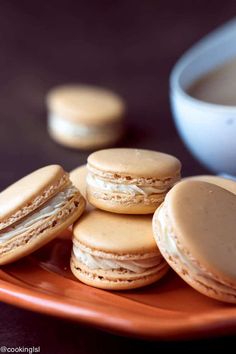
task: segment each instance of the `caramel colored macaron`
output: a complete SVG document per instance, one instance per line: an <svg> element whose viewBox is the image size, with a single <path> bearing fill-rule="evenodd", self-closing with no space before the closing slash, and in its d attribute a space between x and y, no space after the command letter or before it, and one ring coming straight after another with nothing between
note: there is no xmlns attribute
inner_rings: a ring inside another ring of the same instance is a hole
<svg viewBox="0 0 236 354"><path fill-rule="evenodd" d="M74 185L78 188L84 198L85 198L86 202L86 211L91 210L95 208L89 203L88 203L86 195L86 183L87 173L87 169L86 165L83 165L79 167L70 172L70 179Z"/></svg>
<svg viewBox="0 0 236 354"><path fill-rule="evenodd" d="M123 119L125 112L125 105L121 97L109 90L91 86L77 85L68 85L66 86L60 86L55 88L50 91L47 97L48 115L48 125L49 133L54 140L61 144L72 148L87 149L94 149L112 145L119 139L123 131Z"/></svg>
<svg viewBox="0 0 236 354"><path fill-rule="evenodd" d="M181 179L184 180L195 180L204 181L210 183L215 184L223 188L228 190L233 193L236 194L236 181L230 179L212 175L199 175L197 176L192 176Z"/></svg>
<svg viewBox="0 0 236 354"><path fill-rule="evenodd" d="M84 198L86 198L86 183L87 173L87 169L86 165L83 165L76 168L70 172L70 179L74 185L78 188Z"/></svg>
<svg viewBox="0 0 236 354"><path fill-rule="evenodd" d="M21 179L0 193L0 265L9 263L29 254L41 247L55 237L62 231L78 219L85 209L85 201L76 187L73 186L69 179L69 176L60 165L51 165L42 168L32 173Z"/></svg>
<svg viewBox="0 0 236 354"><path fill-rule="evenodd" d="M176 182L180 180L180 173L181 165L178 159L170 155L153 151L137 149L116 148L118 149L108 149L95 152L88 157L87 195L88 201L96 207L111 212L129 214L146 214L153 213L163 200L167 192Z"/></svg>
<svg viewBox="0 0 236 354"><path fill-rule="evenodd" d="M152 234L152 225L150 216L140 216L122 215L109 213L99 210L92 210L84 215L79 222L75 224L73 231L73 247L71 259L71 269L74 275L81 281L89 285L103 289L118 290L123 290L141 287L152 283L159 279L167 272L168 268L167 264L159 252Z"/></svg>
<svg viewBox="0 0 236 354"><path fill-rule="evenodd" d="M153 218L153 229L155 238L158 246L162 254L171 267L191 286L203 294L212 298L231 303L236 303L236 269L235 265L236 253L236 236L235 232L236 228L236 196L232 193L216 185L201 181L187 180L179 183L168 193L163 204L156 211Z"/></svg>

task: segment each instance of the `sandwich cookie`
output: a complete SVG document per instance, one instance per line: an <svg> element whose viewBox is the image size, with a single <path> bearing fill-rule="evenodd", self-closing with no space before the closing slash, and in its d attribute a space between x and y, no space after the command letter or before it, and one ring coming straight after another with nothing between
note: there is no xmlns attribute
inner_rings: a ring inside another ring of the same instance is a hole
<svg viewBox="0 0 236 354"><path fill-rule="evenodd" d="M80 222L76 223L73 230L73 247L71 259L71 269L73 273L78 279L87 284L98 288L114 290L123 290L141 287L152 283L161 278L167 271L169 267L159 252L152 234L152 225L150 216L136 216L107 213L103 211L94 209L83 216Z"/></svg>
<svg viewBox="0 0 236 354"><path fill-rule="evenodd" d="M87 194L88 201L93 205L98 208L117 213L134 214L146 214L153 213L163 200L167 192L176 182L180 180L180 172L181 166L180 161L173 156L158 152L147 150L118 148L120 149L108 149L95 152L88 157Z"/></svg>
<svg viewBox="0 0 236 354"><path fill-rule="evenodd" d="M28 175L12 185L0 193L0 265L6 264L14 261L33 252L51 240L75 221L83 212L85 208L85 201L76 187L72 185L69 179L69 175L58 165L51 165L42 168Z"/></svg>
<svg viewBox="0 0 236 354"><path fill-rule="evenodd" d="M54 140L61 144L72 148L87 149L92 149L113 144L120 138L123 132L123 119L125 112L125 105L122 99L114 93L108 90L92 86L74 85L67 85L54 88L49 93L47 97L47 104L49 112L48 119L48 125L49 133Z"/></svg>
<svg viewBox="0 0 236 354"><path fill-rule="evenodd" d="M77 187L84 198L86 198L86 183L87 173L87 169L86 165L83 165L79 167L70 172L70 180L72 181L73 185Z"/></svg>
<svg viewBox="0 0 236 354"><path fill-rule="evenodd" d="M215 184L235 194L236 194L236 181L235 181L231 179L221 177L212 175L199 175L197 176L193 176L184 178L181 180L195 180L204 181L210 183Z"/></svg>
<svg viewBox="0 0 236 354"><path fill-rule="evenodd" d="M171 267L192 287L203 294L212 298L231 303L236 303L236 269L235 265L236 251L236 220L235 216L236 212L236 198L234 194L216 185L201 181L191 181L187 180L179 183L168 193L163 204L156 211L153 218L153 231L158 246L162 254Z"/></svg>
<svg viewBox="0 0 236 354"><path fill-rule="evenodd" d="M85 198L86 202L86 211L91 210L95 208L90 204L87 202L86 191L86 183L87 173L87 169L86 165L83 165L79 167L70 172L70 179L74 185L78 188L84 198Z"/></svg>

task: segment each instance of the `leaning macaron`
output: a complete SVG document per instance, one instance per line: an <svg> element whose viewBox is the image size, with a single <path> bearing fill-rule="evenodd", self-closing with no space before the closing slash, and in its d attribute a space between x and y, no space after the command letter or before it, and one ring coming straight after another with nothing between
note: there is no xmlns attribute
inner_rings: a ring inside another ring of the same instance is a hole
<svg viewBox="0 0 236 354"><path fill-rule="evenodd" d="M182 180L195 180L204 181L210 183L215 184L235 194L236 194L236 181L231 179L217 176L211 175L199 175L195 176L192 176L183 178Z"/></svg>
<svg viewBox="0 0 236 354"><path fill-rule="evenodd" d="M181 163L178 159L170 155L149 150L135 149L118 148L116 149L108 149L95 152L88 157L87 196L89 202L96 207L111 212L129 214L146 214L153 213L163 200L167 192L180 178Z"/></svg>
<svg viewBox="0 0 236 354"><path fill-rule="evenodd" d="M112 145L120 138L123 132L123 120L125 112L125 104L121 97L109 90L92 86L78 85L66 85L57 87L51 90L47 96L48 116L48 127L49 133L54 140L61 144L72 148L87 149L92 149Z"/></svg>
<svg viewBox="0 0 236 354"><path fill-rule="evenodd" d="M62 231L78 219L85 209L85 201L76 187L70 182L68 173L66 173L60 165L50 165L37 170L18 181L0 193L0 265L9 263L29 254L41 247L55 237Z"/></svg>
<svg viewBox="0 0 236 354"><path fill-rule="evenodd" d="M71 259L71 269L74 275L81 281L89 285L103 289L118 290L123 290L141 287L150 284L159 279L167 272L168 268L167 264L159 252L152 234L151 216L140 216L122 215L109 213L99 210L93 210L83 215L79 222L75 224L73 231L73 249Z"/></svg>
<svg viewBox="0 0 236 354"><path fill-rule="evenodd" d="M236 226L236 198L234 194L216 185L201 181L186 180L179 183L168 193L163 204L156 211L153 218L153 231L158 246L162 254L171 267L192 287L203 294L212 298L231 303L236 303L236 269L235 265L236 251L236 238L235 234Z"/></svg>

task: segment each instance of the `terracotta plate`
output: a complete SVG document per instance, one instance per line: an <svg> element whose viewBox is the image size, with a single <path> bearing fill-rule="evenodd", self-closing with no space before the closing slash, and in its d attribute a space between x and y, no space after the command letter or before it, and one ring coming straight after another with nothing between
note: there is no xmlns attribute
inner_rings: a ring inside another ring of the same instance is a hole
<svg viewBox="0 0 236 354"><path fill-rule="evenodd" d="M28 257L11 265L2 267L0 271L0 299L8 303L28 309L73 320L105 330L123 335L147 338L160 339L200 337L223 334L236 333L236 306L224 304L207 298L193 290L180 279L171 270L163 280L151 286L142 289L123 292L112 292L96 289L85 285L77 281L71 273L69 267L69 259L71 247L70 235L68 232L52 242L39 251Z"/></svg>

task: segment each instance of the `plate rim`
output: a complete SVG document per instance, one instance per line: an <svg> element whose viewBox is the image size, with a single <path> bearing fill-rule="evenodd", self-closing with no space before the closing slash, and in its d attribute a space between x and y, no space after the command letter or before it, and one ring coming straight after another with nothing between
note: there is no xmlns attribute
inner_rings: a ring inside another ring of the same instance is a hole
<svg viewBox="0 0 236 354"><path fill-rule="evenodd" d="M0 273L0 300L9 304L28 310L69 320L90 326L116 334L132 337L147 339L169 340L201 338L219 335L236 333L236 308L224 308L217 310L213 310L210 315L209 313L198 315L188 315L169 320L162 317L158 320L149 319L150 325L146 327L142 325L141 317L137 315L135 320L139 320L136 324L129 322L125 319L108 316L103 317L104 312L84 306L72 303L72 301L65 301L62 296L55 298L52 294L41 292L32 286L25 287L10 282L1 277L5 272L1 268ZM136 301L125 297L121 298L131 301ZM118 294L111 293L115 296L122 296Z"/></svg>

